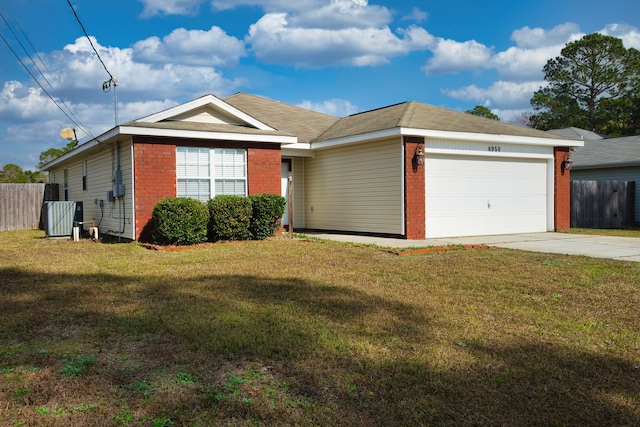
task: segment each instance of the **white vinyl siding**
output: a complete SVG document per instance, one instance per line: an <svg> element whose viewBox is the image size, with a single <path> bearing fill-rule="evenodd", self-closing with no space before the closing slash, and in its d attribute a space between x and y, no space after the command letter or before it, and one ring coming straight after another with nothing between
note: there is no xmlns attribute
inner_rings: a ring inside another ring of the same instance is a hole
<svg viewBox="0 0 640 427"><path fill-rule="evenodd" d="M246 173L246 149L218 149L191 147L177 147L176 159L177 197L192 197L205 202L216 195L227 194L245 196L247 192Z"/></svg>
<svg viewBox="0 0 640 427"><path fill-rule="evenodd" d="M122 173L122 182L125 187L125 196L113 202L107 200L107 192L113 189L113 171L118 167L116 154L113 145L109 145L100 150L89 153L84 157L58 169L50 171L51 176L56 178L52 181L60 184L61 194L62 192L63 169L68 168L69 190L68 188L69 200L83 202L83 208L84 230L91 226L89 222L94 221L99 228L99 234L109 234L129 239L134 239L133 189L131 150L130 140L120 141L120 169ZM82 188L83 161L86 161L87 172L91 174L87 178L89 184L85 192Z"/></svg>
<svg viewBox="0 0 640 427"><path fill-rule="evenodd" d="M315 157L304 159L304 198L305 208L304 212L305 228L346 231L394 234L403 234L403 176L402 167L403 159L402 144L400 138L367 143L317 151Z"/></svg>

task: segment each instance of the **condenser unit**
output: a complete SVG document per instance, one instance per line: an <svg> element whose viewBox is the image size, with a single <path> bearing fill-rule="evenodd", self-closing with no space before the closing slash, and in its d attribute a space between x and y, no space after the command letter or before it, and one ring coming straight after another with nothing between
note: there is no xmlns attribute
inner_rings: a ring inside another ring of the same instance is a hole
<svg viewBox="0 0 640 427"><path fill-rule="evenodd" d="M82 222L83 218L83 207L82 202L68 201L47 201L45 204L45 232L48 237L71 236L73 232L73 228L74 222Z"/></svg>

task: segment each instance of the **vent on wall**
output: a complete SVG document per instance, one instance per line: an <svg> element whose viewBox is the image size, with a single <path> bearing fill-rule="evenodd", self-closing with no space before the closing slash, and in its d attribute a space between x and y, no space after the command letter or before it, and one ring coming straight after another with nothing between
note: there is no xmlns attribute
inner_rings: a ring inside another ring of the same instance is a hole
<svg viewBox="0 0 640 427"><path fill-rule="evenodd" d="M71 236L73 232L73 225L74 221L83 222L83 207L82 202L68 201L49 201L45 203L45 232L48 237L65 236Z"/></svg>

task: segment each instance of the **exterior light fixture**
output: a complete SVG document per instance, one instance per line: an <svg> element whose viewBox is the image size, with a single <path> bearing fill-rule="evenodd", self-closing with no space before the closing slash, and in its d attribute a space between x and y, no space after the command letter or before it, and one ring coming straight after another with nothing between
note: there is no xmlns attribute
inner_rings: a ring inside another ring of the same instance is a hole
<svg viewBox="0 0 640 427"><path fill-rule="evenodd" d="M425 160L424 149L423 144L418 144L415 149L413 161L415 165L419 166L420 165L424 165Z"/></svg>
<svg viewBox="0 0 640 427"><path fill-rule="evenodd" d="M564 156L561 165L561 170L564 175L565 170L566 171L570 171L572 166L572 162L570 154L570 152L567 152Z"/></svg>

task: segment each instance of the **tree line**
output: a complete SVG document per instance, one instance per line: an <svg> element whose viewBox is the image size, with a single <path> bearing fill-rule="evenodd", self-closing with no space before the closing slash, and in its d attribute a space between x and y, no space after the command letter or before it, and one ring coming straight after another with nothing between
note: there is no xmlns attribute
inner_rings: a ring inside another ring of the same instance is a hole
<svg viewBox="0 0 640 427"><path fill-rule="evenodd" d="M640 51L634 48L626 49L619 38L594 33L567 44L558 57L548 60L543 69L546 84L534 93L530 101L533 111L524 115L524 125L536 129L545 130L575 127L584 129L608 136L623 136L640 134ZM466 113L496 120L500 119L486 106L478 105Z"/></svg>

